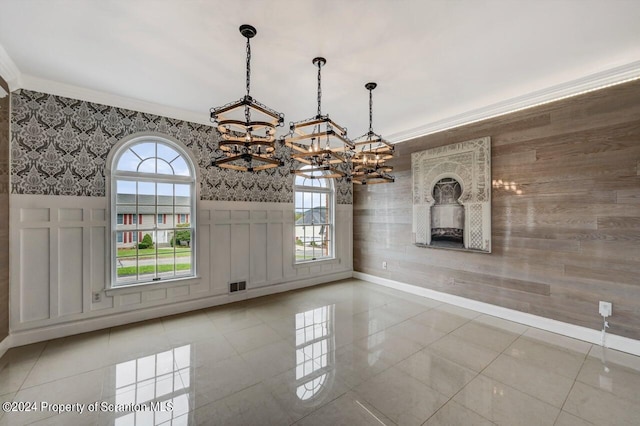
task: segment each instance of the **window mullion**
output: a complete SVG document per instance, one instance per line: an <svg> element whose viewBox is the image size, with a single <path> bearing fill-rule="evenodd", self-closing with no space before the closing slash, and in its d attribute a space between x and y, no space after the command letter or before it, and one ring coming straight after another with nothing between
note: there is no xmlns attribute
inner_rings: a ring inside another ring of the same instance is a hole
<svg viewBox="0 0 640 426"><path fill-rule="evenodd" d="M140 280L140 276L139 253L139 246L137 242L137 234L136 238L131 240L135 240L134 245L136 256L136 280L138 281ZM140 182L136 181L136 185L135 206L135 215L139 214L138 213L139 188L139 183ZM138 233L137 232L138 225L136 219L135 224L135 228L134 232Z"/></svg>
<svg viewBox="0 0 640 426"><path fill-rule="evenodd" d="M158 229L158 187L158 183L154 181L154 213L153 218L154 216L155 229L153 233L153 239L155 251L156 274L156 278L159 277L159 262L158 251L159 247L158 246L159 242ZM157 149L157 143L156 145L156 151Z"/></svg>
<svg viewBox="0 0 640 426"><path fill-rule="evenodd" d="M172 187L172 203L173 233L173 237L172 235L173 243L172 245L173 251L174 277L177 275L177 242L178 244L177 236L178 230L177 226L176 211L176 194L175 183Z"/></svg>

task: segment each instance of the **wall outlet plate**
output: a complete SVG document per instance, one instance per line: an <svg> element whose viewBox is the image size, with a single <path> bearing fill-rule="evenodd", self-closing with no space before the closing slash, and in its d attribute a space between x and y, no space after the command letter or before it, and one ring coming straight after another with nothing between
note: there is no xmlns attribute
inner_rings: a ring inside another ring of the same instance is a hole
<svg viewBox="0 0 640 426"><path fill-rule="evenodd" d="M92 301L95 303L97 303L101 301L101 293L99 292L94 292L92 297Z"/></svg>
<svg viewBox="0 0 640 426"><path fill-rule="evenodd" d="M388 265L386 261L383 261L382 263L382 267L385 271L388 267Z"/></svg>
<svg viewBox="0 0 640 426"><path fill-rule="evenodd" d="M612 315L612 302L600 301L599 304L599 311L600 315L604 317L608 317Z"/></svg>

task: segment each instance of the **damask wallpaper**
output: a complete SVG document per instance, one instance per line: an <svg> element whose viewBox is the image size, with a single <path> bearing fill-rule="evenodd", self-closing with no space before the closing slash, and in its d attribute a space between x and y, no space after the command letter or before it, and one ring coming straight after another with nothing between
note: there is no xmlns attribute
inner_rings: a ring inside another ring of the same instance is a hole
<svg viewBox="0 0 640 426"><path fill-rule="evenodd" d="M201 177L200 186L201 200L270 202L293 202L293 178L289 171L295 164L290 160L288 148L278 146L278 155L285 160L285 166L253 173L218 168L210 165L214 157L219 135L214 127L79 100L26 90L19 90L12 93L11 140L11 192L16 194L68 195L105 197L105 162L111 148L121 139L134 133L149 131L163 133L179 140L191 149L197 159ZM352 186L343 178L336 182L337 204L352 204Z"/></svg>

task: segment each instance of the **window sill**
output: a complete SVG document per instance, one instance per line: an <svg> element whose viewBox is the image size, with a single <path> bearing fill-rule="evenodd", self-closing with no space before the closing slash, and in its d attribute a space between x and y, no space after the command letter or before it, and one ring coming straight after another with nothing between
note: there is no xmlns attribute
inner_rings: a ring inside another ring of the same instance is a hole
<svg viewBox="0 0 640 426"><path fill-rule="evenodd" d="M297 262L294 263L293 267L296 268L306 267L315 265L332 264L338 264L342 261L338 258L332 257L334 258L325 258L314 260L308 260Z"/></svg>
<svg viewBox="0 0 640 426"><path fill-rule="evenodd" d="M190 277L162 280L162 281L139 283L110 287L104 290L105 294L109 296L120 294L136 293L148 289L156 289L169 288L178 285L183 285L198 284L202 281L200 276L190 276Z"/></svg>

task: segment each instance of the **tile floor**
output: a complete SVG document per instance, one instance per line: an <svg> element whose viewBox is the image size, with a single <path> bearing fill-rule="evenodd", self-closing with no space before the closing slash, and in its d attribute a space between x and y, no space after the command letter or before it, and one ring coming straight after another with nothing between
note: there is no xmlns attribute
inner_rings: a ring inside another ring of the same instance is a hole
<svg viewBox="0 0 640 426"><path fill-rule="evenodd" d="M0 425L36 424L55 425L228 425L535 425L640 425L640 358L452 306L353 279L336 283L12 349L0 361L0 401L11 401L85 404L84 414L43 411L0 414ZM172 411L88 411L96 401L108 408L121 404L157 404L157 408L172 406Z"/></svg>

